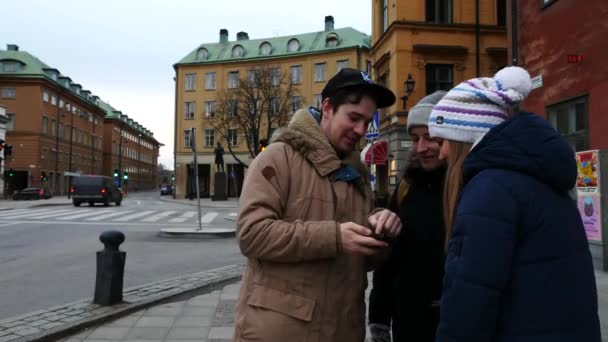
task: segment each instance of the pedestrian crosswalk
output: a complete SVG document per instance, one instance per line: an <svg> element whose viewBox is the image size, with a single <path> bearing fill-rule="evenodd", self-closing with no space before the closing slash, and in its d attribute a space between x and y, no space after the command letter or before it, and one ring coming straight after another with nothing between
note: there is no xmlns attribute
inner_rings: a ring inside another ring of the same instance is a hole
<svg viewBox="0 0 608 342"><path fill-rule="evenodd" d="M67 209L47 208L29 208L0 211L0 223L20 221L69 222L78 222L101 223L105 222L126 223L159 224L163 223L170 224L196 224L198 215L196 210L139 210L119 209L111 207L109 208L71 208ZM201 220L201 224L207 224L220 223L223 225L229 224L238 215L234 212L222 212L203 210Z"/></svg>

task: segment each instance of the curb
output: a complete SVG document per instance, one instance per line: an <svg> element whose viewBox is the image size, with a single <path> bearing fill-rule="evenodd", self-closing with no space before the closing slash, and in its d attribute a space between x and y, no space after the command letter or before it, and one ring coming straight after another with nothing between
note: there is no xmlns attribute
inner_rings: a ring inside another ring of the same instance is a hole
<svg viewBox="0 0 608 342"><path fill-rule="evenodd" d="M86 328L100 325L106 322L152 306L168 302L180 300L196 295L200 292L208 292L217 288L239 280L244 269L244 263L233 265L178 277L130 288L123 291L123 302L112 306L104 306L93 304L91 298L40 310L0 321L0 333L9 333L0 336L0 341L6 342L54 341L58 339L72 335ZM53 318L57 318L55 322L51 322Z"/></svg>
<svg viewBox="0 0 608 342"><path fill-rule="evenodd" d="M225 206L220 205L216 206L212 205L201 205L201 208L206 208L227 209L238 209L238 203L237 205ZM170 199L164 199L161 197L160 201L184 205L192 206L196 207L198 203L187 203L176 200ZM195 202L194 199L193 202Z"/></svg>

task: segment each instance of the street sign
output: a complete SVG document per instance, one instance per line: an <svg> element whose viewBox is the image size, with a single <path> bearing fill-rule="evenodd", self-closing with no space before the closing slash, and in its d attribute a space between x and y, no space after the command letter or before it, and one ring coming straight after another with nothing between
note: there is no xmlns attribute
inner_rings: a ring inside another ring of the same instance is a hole
<svg viewBox="0 0 608 342"><path fill-rule="evenodd" d="M379 135L379 113L377 110L374 114L374 116L373 120L369 123L367 131L364 138L368 139L377 138Z"/></svg>

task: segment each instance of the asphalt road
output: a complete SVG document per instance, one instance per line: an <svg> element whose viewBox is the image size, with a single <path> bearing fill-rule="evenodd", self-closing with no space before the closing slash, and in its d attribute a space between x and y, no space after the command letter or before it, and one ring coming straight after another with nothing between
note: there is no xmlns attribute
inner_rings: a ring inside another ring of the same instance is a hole
<svg viewBox="0 0 608 342"><path fill-rule="evenodd" d="M120 249L127 252L124 283L125 288L195 272L233 264L244 260L233 237L194 239L158 237L159 229L167 227L193 227L197 225L196 207L181 204L161 202L157 192L131 193L121 207L82 207L60 206L0 211L0 319L6 318L93 296L95 283L96 263L96 252L104 248L98 237L105 230L119 230L126 234L126 240ZM209 227L233 227L236 209L203 208L203 219Z"/></svg>

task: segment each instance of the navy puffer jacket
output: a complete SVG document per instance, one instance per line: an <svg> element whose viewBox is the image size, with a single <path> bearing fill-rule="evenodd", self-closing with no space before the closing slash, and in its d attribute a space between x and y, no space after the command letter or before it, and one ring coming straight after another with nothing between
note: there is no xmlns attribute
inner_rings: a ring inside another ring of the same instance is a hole
<svg viewBox="0 0 608 342"><path fill-rule="evenodd" d="M493 128L471 152L464 163L464 177L465 183L457 209L452 236L449 242L441 306L441 316L436 338L436 342L601 342L595 279L588 243L576 204L567 194L575 184L577 171L573 151L565 140L542 118L534 114L520 113L516 117Z"/></svg>

